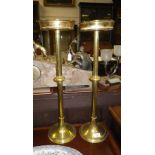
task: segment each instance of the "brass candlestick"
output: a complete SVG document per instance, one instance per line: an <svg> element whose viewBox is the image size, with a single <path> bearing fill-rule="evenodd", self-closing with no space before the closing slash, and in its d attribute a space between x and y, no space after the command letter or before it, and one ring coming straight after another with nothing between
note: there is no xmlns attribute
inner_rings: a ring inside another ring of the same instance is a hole
<svg viewBox="0 0 155 155"><path fill-rule="evenodd" d="M64 118L63 101L63 82L65 78L62 75L62 62L60 48L60 30L65 31L69 30L73 30L74 22L72 21L56 20L52 21L48 20L49 21L41 21L40 23L41 29L46 30L54 30L55 34L55 43L56 61L56 76L54 79L55 82L57 82L58 92L58 104L59 114L58 123L54 124L50 129L48 135L49 139L53 142L58 144L62 144L70 142L76 136L76 132L75 128L71 125L67 123L64 122Z"/></svg>
<svg viewBox="0 0 155 155"><path fill-rule="evenodd" d="M107 133L107 132L103 127L101 124L96 123L97 116L96 115L96 108L97 90L97 85L100 78L98 75L98 61L99 43L99 30L108 31L113 29L114 21L112 20L93 20L95 21L90 21L81 23L80 26L80 30L83 31L94 31L94 53L93 70L92 75L90 78L90 79L92 82L92 106L91 121L81 126L80 131L80 136L85 140L91 143L98 143L104 141L106 137Z"/></svg>

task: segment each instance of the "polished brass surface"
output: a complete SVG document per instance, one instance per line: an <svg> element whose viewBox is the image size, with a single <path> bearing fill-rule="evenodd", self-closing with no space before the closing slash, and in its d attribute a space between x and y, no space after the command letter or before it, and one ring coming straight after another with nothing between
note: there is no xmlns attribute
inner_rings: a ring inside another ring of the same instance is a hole
<svg viewBox="0 0 155 155"><path fill-rule="evenodd" d="M54 124L50 129L48 135L49 139L53 142L58 144L62 144L70 142L71 140L75 138L76 132L75 128L69 124L67 123L63 123L61 126L58 122L57 124Z"/></svg>
<svg viewBox="0 0 155 155"><path fill-rule="evenodd" d="M99 79L97 81L95 77L96 77L98 76L98 58L99 42L99 31L94 31L94 54L93 69L92 76L93 78L94 76L94 79L92 78L92 112L92 116L91 116L94 121L96 120L96 107L97 91L97 86Z"/></svg>
<svg viewBox="0 0 155 155"><path fill-rule="evenodd" d="M99 81L100 79L100 77L98 76L92 76L88 79L91 81Z"/></svg>
<svg viewBox="0 0 155 155"><path fill-rule="evenodd" d="M95 123L94 124L90 122L91 123L87 123L83 125L81 126L83 127L81 127L79 132L81 137L85 140L91 143L97 143L101 142L105 140L107 136L107 132L103 127L101 124Z"/></svg>
<svg viewBox="0 0 155 155"><path fill-rule="evenodd" d="M100 79L100 77L98 75L98 62L99 44L99 30L103 30L107 31L108 30L112 30L114 21L112 20L106 20L102 21L97 20L88 22L84 23L81 23L80 28L85 31L89 30L90 31L94 31L94 50L93 48L94 54L93 68L92 75L90 78L90 79L92 82L92 98L91 121L87 123L82 125L79 132L81 137L85 140L91 143L98 143L103 141L106 139L107 133L106 129L103 128L100 124L96 123L97 116L96 115L97 94L97 88L98 82Z"/></svg>
<svg viewBox="0 0 155 155"><path fill-rule="evenodd" d="M58 112L59 114L58 123L54 124L50 129L48 135L49 139L53 142L58 144L62 144L70 142L76 135L76 131L74 127L73 126L69 124L64 122L64 118L63 101L63 82L65 78L62 75L62 63L60 47L60 30L64 29L68 29L67 28L71 30L73 27L70 25L67 26L67 22L69 24L73 23L68 21L65 22L63 21L58 21L61 23L57 25L56 26L57 20L56 22L52 21L52 22L50 21L46 23L49 23L48 27L50 30L54 30L55 36L55 41L56 47L55 45L56 57L56 76L54 79L55 82L57 82L58 92ZM42 28L47 28L46 25L42 25L41 24ZM63 29L63 25L64 23L64 27Z"/></svg>
<svg viewBox="0 0 155 155"><path fill-rule="evenodd" d="M91 21L86 21L81 23L80 26L80 30L83 31L88 31L101 30L108 31L113 29L114 24L114 20L95 20Z"/></svg>
<svg viewBox="0 0 155 155"><path fill-rule="evenodd" d="M64 81L65 78L62 76L56 76L54 79L55 82L59 82Z"/></svg>
<svg viewBox="0 0 155 155"><path fill-rule="evenodd" d="M61 20L57 19L58 20L40 20L39 22L41 30L53 30L51 29L56 30L66 30L64 31L68 30L72 30L74 27L74 21L65 20Z"/></svg>

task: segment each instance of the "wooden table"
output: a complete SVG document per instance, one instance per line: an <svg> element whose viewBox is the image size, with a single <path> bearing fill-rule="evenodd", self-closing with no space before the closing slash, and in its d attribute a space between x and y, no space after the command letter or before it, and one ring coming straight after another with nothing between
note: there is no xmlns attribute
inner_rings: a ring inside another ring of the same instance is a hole
<svg viewBox="0 0 155 155"><path fill-rule="evenodd" d="M109 132L108 136L106 140L100 143L95 144L89 143L83 140L80 136L78 132L79 132L79 129L80 125L75 125L76 129L77 129L77 133L76 138L72 141L63 145L66 146L71 147L78 150L79 151L84 155L121 155L120 149L119 148L117 144L113 138L110 132ZM40 128L34 128L33 137L33 144L34 146L45 145L54 145L48 138L48 133L49 127L44 127Z"/></svg>
<svg viewBox="0 0 155 155"><path fill-rule="evenodd" d="M117 105L113 106L109 106L109 110L111 117L111 119L109 119L110 125L111 126L109 126L113 134L113 135L117 141L119 145L120 148L121 146L121 105Z"/></svg>
<svg viewBox="0 0 155 155"><path fill-rule="evenodd" d="M63 104L65 116L65 119L69 122L73 124L77 124L75 123L81 124L90 120L91 109L92 99L92 92L90 91L74 91L68 92L70 91L64 91L63 98ZM57 93L53 90L52 90L51 94L34 95L33 98L33 126L34 128L39 127L49 126L53 123L57 121L58 113L58 97ZM108 107L110 106L117 105L122 102L121 101L121 86L120 84L116 84L108 87L105 87L101 85L99 85L99 90L97 94L97 113L98 121L100 121L104 120L108 122Z"/></svg>
<svg viewBox="0 0 155 155"><path fill-rule="evenodd" d="M109 106L109 110L112 116L117 123L121 126L121 105L117 105L115 106Z"/></svg>

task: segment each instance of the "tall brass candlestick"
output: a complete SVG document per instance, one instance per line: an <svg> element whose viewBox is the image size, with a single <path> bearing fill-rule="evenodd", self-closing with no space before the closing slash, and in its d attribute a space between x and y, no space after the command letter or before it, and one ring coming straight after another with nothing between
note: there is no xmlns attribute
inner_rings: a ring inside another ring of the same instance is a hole
<svg viewBox="0 0 155 155"><path fill-rule="evenodd" d="M100 123L96 123L97 116L96 115L96 110L97 92L97 85L100 78L98 75L98 61L99 43L99 31L102 30L106 31L114 29L113 28L114 21L112 20L93 20L95 21L84 22L80 24L80 27L81 31L94 31L94 53L93 70L92 75L90 78L90 79L92 82L92 106L91 121L81 126L80 131L80 136L85 140L91 143L98 143L104 141L106 137L107 133L107 132Z"/></svg>
<svg viewBox="0 0 155 155"><path fill-rule="evenodd" d="M62 75L62 62L60 48L60 30L66 31L67 30L72 30L74 25L74 23L73 21L55 20L53 21L42 21L41 20L40 25L42 29L54 30L55 34L55 43L56 61L56 76L54 79L55 82L57 82L58 92L58 108L59 112L58 123L54 124L50 129L48 135L49 139L53 142L58 144L62 144L70 142L76 136L76 132L75 128L71 125L67 123L64 122L64 118L63 101L63 82L65 78Z"/></svg>

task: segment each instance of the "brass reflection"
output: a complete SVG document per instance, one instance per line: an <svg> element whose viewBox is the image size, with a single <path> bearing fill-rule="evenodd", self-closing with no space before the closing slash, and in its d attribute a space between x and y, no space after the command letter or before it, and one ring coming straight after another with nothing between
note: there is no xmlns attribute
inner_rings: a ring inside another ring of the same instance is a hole
<svg viewBox="0 0 155 155"><path fill-rule="evenodd" d="M40 21L40 26L42 30L53 30L55 35L55 40L56 46L55 50L56 56L56 76L54 79L55 82L57 82L58 94L58 108L59 112L58 123L54 124L50 129L48 135L49 139L53 142L58 144L62 144L67 143L74 139L76 135L76 131L74 127L73 126L69 124L64 122L64 118L63 101L63 82L65 78L62 75L62 62L60 48L60 31L74 30L73 29L74 23L73 21L61 20L56 20L52 21L44 20L45 21Z"/></svg>
<svg viewBox="0 0 155 155"><path fill-rule="evenodd" d="M107 132L102 125L96 122L97 117L96 114L96 110L97 92L97 85L100 78L98 75L98 62L99 44L99 30L108 31L113 29L114 21L112 20L93 20L95 21L84 22L80 24L80 30L83 31L94 31L94 50L93 48L94 53L93 70L92 75L90 78L90 79L92 82L92 108L91 117L91 121L87 123L82 125L79 132L81 137L85 140L91 143L98 143L104 141L107 135Z"/></svg>

